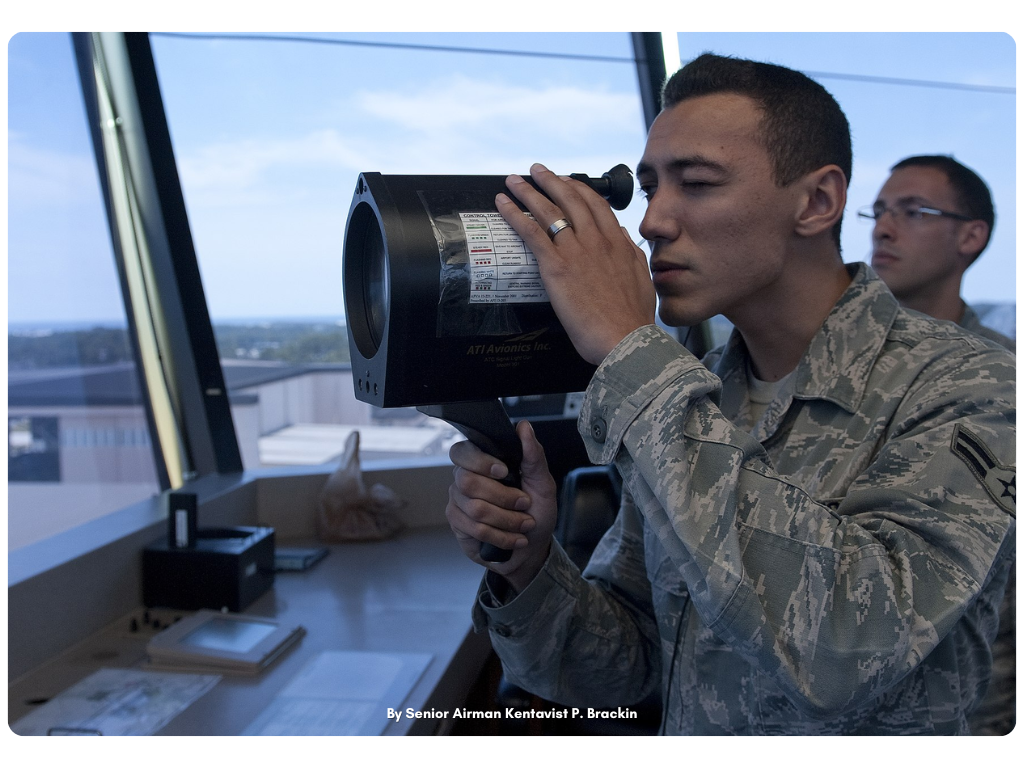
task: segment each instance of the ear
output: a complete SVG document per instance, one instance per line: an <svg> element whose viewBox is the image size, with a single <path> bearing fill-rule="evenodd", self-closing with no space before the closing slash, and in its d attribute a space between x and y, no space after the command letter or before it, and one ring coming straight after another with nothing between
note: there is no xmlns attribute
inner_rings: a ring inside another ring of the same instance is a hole
<svg viewBox="0 0 1024 768"><path fill-rule="evenodd" d="M977 256L987 244L989 233L989 227L983 220L973 220L962 224L957 236L958 253L966 259L966 266L973 262Z"/></svg>
<svg viewBox="0 0 1024 768"><path fill-rule="evenodd" d="M799 236L812 237L831 230L836 223L842 218L846 203L847 180L842 170L837 165L827 165L806 175L794 183L799 185L798 208L796 212L795 231Z"/></svg>

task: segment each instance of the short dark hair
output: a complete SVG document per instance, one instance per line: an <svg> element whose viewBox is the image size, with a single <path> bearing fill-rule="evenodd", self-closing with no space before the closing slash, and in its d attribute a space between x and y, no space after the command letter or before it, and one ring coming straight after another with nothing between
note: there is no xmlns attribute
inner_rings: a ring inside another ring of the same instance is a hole
<svg viewBox="0 0 1024 768"><path fill-rule="evenodd" d="M975 260L987 246L994 226L995 214L990 188L976 172L957 161L950 155L919 155L905 158L892 166L891 171L909 167L927 167L942 171L946 176L954 192L959 210L958 212L983 221L988 225L989 233L982 247L974 256Z"/></svg>
<svg viewBox="0 0 1024 768"><path fill-rule="evenodd" d="M836 164L845 175L848 184L852 174L852 147L848 120L833 96L817 82L799 72L777 65L708 53L703 53L678 70L664 85L662 93L663 108L668 109L687 99L720 93L732 93L752 98L762 110L761 137L772 164L774 180L779 187L786 186L807 173L830 164ZM840 247L841 218L832 229L835 246Z"/></svg>

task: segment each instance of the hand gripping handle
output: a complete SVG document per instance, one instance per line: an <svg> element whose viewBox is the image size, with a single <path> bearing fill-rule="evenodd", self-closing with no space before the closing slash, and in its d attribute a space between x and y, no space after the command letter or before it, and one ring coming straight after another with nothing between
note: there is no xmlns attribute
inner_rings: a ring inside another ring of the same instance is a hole
<svg viewBox="0 0 1024 768"><path fill-rule="evenodd" d="M457 402L438 405L418 406L418 410L426 415L444 420L459 430L481 450L503 462L509 469L508 475L500 482L511 487L521 488L520 468L522 460L522 445L512 423L499 400ZM488 543L481 543L480 558L488 562L507 562L513 552Z"/></svg>

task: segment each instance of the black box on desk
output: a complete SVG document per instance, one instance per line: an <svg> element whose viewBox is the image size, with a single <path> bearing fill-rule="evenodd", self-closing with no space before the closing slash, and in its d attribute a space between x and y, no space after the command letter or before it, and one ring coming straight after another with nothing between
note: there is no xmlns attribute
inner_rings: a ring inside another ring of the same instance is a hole
<svg viewBox="0 0 1024 768"><path fill-rule="evenodd" d="M148 607L162 607L186 610L210 609L217 610L225 607L232 612L242 611L272 587L274 579L274 529L266 527L235 527L229 528L198 529L194 545L176 548L168 539L160 539L143 550L143 602Z"/></svg>

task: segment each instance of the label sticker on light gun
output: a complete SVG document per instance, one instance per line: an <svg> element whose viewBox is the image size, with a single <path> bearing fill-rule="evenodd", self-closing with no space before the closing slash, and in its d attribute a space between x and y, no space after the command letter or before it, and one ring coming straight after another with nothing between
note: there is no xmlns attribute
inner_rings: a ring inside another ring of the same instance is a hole
<svg viewBox="0 0 1024 768"><path fill-rule="evenodd" d="M535 256L509 224L496 212L460 213L469 253L470 277L470 304L498 304L547 302L548 298L543 286Z"/></svg>

